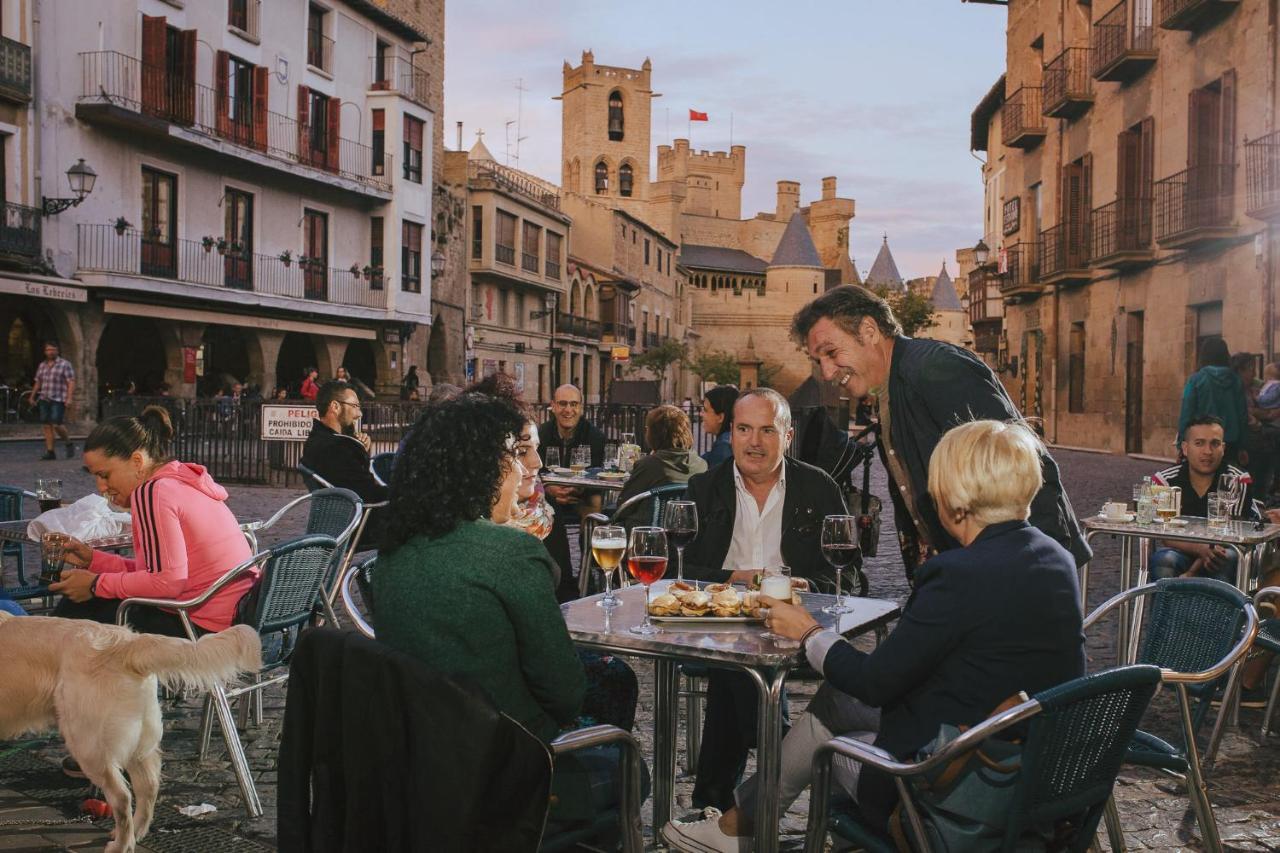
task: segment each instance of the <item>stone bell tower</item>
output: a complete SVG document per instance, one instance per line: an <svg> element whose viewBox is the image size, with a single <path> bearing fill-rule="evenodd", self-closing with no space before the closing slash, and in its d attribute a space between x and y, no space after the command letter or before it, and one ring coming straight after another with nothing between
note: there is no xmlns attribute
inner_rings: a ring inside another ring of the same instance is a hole
<svg viewBox="0 0 1280 853"><path fill-rule="evenodd" d="M620 198L645 199L648 191L651 129L651 99L658 96L651 89L651 61L646 58L639 70L595 64L592 51L583 51L581 65L575 68L566 61L563 67L562 118L562 189L609 204Z"/></svg>

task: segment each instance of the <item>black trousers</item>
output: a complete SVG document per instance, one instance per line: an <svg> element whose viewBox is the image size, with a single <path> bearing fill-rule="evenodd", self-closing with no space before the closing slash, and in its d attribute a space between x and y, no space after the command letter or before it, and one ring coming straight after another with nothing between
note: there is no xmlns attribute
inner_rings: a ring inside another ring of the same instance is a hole
<svg viewBox="0 0 1280 853"><path fill-rule="evenodd" d="M754 681L744 672L711 668L708 674L708 680L702 740L692 801L694 808L714 807L724 812L736 805L734 791L742 780L750 750L757 745L758 709L758 692ZM782 696L783 734L789 729L786 692Z"/></svg>
<svg viewBox="0 0 1280 853"><path fill-rule="evenodd" d="M64 596L55 607L51 615L60 618L82 619L107 624L116 624L117 611L121 601L116 599L91 598L88 602L76 603ZM153 607L131 607L128 616L128 625L138 632L188 638L178 616ZM208 632L193 623L197 636Z"/></svg>

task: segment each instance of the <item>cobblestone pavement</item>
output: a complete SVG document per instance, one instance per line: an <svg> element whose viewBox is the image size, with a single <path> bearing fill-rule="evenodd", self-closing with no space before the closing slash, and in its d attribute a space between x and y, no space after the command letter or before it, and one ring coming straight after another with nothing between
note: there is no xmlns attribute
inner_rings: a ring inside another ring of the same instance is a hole
<svg viewBox="0 0 1280 853"><path fill-rule="evenodd" d="M165 762L157 826L143 844L148 851L270 849L275 844L276 748L283 711L283 689L267 691L264 724L241 733L267 815L249 821L239 802L238 791L217 734L209 761L196 761L200 704L195 698L165 701ZM55 767L64 753L57 736L0 745L0 850L100 849L109 823L11 826L6 821L75 819L86 787L63 778ZM1226 847L1233 850L1280 850L1280 751L1274 738L1263 744L1259 735L1261 711L1244 710L1240 729L1229 729L1210 779L1210 793ZM1202 849L1179 782L1143 771L1125 770L1116 791L1129 847L1156 850ZM1131 483L1160 465L1121 457L1062 451L1056 454L1078 515L1093 512L1107 499L1125 499ZM31 442L0 443L0 482L31 487L37 475L46 472L63 476L68 496L77 497L93 487L77 461L36 462L40 449ZM902 600L907 591L892 537L892 520L886 517L879 556L867 562L872 596ZM264 518L297 493L292 490L231 486L231 506L240 518ZM1102 539L1097 545L1089 598L1092 608L1117 590L1116 542ZM647 750L651 749L652 719L651 666L635 661L642 685L637 733ZM797 802L781 824L785 850L799 850L808 809L807 795ZM1175 707L1169 696L1159 696L1145 726L1167 737L1177 737ZM1103 668L1114 661L1113 636L1108 627L1089 637L1088 650L1091 668ZM802 711L815 685L800 682L791 687L793 717ZM203 818L189 819L177 814L177 807L207 802L219 810ZM689 809L692 780L682 774L677 785L677 815ZM280 535L289 536L300 528L301 519L282 527ZM876 492L884 494L884 473L875 470Z"/></svg>

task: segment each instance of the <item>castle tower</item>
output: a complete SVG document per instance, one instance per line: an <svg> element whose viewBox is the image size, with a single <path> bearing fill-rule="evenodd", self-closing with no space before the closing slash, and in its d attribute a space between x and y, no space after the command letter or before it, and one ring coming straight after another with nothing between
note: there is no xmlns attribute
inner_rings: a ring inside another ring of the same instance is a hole
<svg viewBox="0 0 1280 853"><path fill-rule="evenodd" d="M611 203L618 198L646 199L649 182L649 154L651 123L651 98L658 96L650 89L651 63L647 57L639 70L595 64L592 51L583 51L581 65L575 68L566 61L563 66L562 119L562 187L565 191Z"/></svg>
<svg viewBox="0 0 1280 853"><path fill-rule="evenodd" d="M825 268L840 270L840 283L858 283L857 273L849 256L850 234L850 224L855 215L854 199L838 197L837 177L829 176L822 179L822 194L820 199L811 203L808 210L808 223L815 245ZM781 200L781 181L778 195Z"/></svg>
<svg viewBox="0 0 1280 853"><path fill-rule="evenodd" d="M825 291L825 270L802 214L797 212L790 219L766 272L766 295L771 306L768 313L778 312L777 336L767 349L778 362L779 373L775 380L776 386L789 393L805 381L810 374L810 366L807 358L787 345L790 319L794 312Z"/></svg>
<svg viewBox="0 0 1280 853"><path fill-rule="evenodd" d="M741 193L745 180L746 147L742 145L731 146L730 151L693 151L688 139L676 138L672 146L658 145L658 181L679 183L688 187L683 213L736 220L741 218Z"/></svg>
<svg viewBox="0 0 1280 853"><path fill-rule="evenodd" d="M894 291L906 291L906 285L900 274L888 244L886 234L876 258L863 283L867 288L884 287Z"/></svg>

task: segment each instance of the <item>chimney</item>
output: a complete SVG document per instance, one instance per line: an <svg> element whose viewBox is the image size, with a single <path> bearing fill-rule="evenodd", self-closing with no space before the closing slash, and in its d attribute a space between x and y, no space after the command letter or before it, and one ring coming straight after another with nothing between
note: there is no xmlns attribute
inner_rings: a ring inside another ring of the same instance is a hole
<svg viewBox="0 0 1280 853"><path fill-rule="evenodd" d="M798 182L781 180L777 182L776 220L783 222L788 222L797 210L799 205L800 186Z"/></svg>
<svg viewBox="0 0 1280 853"><path fill-rule="evenodd" d="M822 178L822 200L831 200L836 198L837 184L837 178L832 176Z"/></svg>
<svg viewBox="0 0 1280 853"><path fill-rule="evenodd" d="M456 150L460 151L463 150L463 121L456 121L457 141L457 146Z"/></svg>

